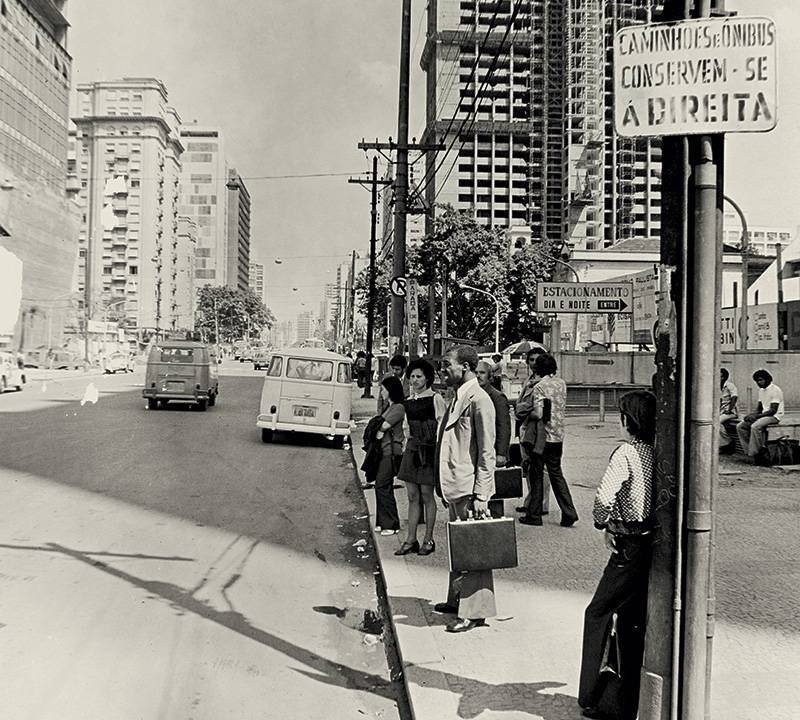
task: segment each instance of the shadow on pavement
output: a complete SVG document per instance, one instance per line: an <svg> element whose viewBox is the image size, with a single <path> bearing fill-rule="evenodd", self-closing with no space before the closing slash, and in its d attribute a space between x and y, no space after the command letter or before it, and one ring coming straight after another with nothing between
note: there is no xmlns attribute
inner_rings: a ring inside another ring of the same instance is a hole
<svg viewBox="0 0 800 720"><path fill-rule="evenodd" d="M171 607L181 612L188 612L217 624L285 655L307 666L310 670L296 669L298 673L323 683L344 688L369 692L393 701L395 697L391 683L377 675L367 673L327 659L313 652L252 625L246 617L233 609L224 611L217 610L208 603L193 596L193 592L172 583L145 579L92 558L88 553L55 543L47 543L43 546L4 546L28 550L36 550L59 553L150 593L152 599L162 599L167 601ZM233 575L225 587L230 587L236 579ZM123 557L140 557L135 555Z"/></svg>
<svg viewBox="0 0 800 720"><path fill-rule="evenodd" d="M405 668L410 680L427 688L433 688L454 693L460 695L457 713L459 718L471 719L477 717L485 711L500 712L516 712L525 713L543 720L576 720L582 716L575 697L567 694L542 692L565 686L562 682L547 681L531 683L504 683L494 684L460 677L422 666L410 665Z"/></svg>
<svg viewBox="0 0 800 720"><path fill-rule="evenodd" d="M453 621L453 616L436 613L433 609L434 603L428 599L411 596L390 596L389 600L393 613L394 623L415 627L426 627L445 626Z"/></svg>

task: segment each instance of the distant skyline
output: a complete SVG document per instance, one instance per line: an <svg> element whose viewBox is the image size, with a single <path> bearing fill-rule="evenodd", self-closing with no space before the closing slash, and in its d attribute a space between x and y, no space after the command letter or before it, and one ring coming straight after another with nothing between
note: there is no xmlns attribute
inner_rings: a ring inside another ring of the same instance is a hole
<svg viewBox="0 0 800 720"><path fill-rule="evenodd" d="M252 197L252 254L265 265L266 301L279 319L291 319L309 307L318 307L326 283L335 281L335 270L353 248L366 254L369 235L368 193L348 183L346 173L366 173L369 161L355 145L362 139L396 137L400 9L399 0L240 0L234 4L223 0L146 0L81 0L67 5L71 26L68 47L74 59L72 84L129 76L152 76L163 80L182 121L218 125L224 133L229 158L244 178ZM729 0L726 7L741 14L773 17L778 27L779 80L778 127L770 134L729 136L726 145L726 192L742 206L752 225L800 225L795 193L800 185L800 135L800 85L791 81L791 68L800 67L800 45L794 39L800 27L800 4L792 0ZM424 75L418 66L425 33L425 2L414 0L412 24L411 135L419 137L424 126ZM327 177L264 179L272 176L337 173Z"/></svg>

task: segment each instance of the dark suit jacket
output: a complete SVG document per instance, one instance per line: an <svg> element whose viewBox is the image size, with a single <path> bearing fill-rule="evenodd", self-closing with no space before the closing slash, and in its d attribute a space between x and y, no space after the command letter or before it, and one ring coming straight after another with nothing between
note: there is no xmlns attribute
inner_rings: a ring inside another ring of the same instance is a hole
<svg viewBox="0 0 800 720"><path fill-rule="evenodd" d="M496 455L501 455L507 458L511 439L511 427L510 408L509 403L505 395L490 385L484 389L489 396L493 403L495 408L496 430L495 451Z"/></svg>

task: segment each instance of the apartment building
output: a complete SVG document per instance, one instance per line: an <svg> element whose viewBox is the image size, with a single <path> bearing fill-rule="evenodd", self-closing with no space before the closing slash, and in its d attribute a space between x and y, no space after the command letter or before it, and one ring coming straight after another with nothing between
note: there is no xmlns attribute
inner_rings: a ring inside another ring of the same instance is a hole
<svg viewBox="0 0 800 720"><path fill-rule="evenodd" d="M194 219L198 229L195 277L197 289L207 284L214 286L232 285L228 276L229 264L228 220L227 216L228 185L228 167L222 135L218 128L193 123L180 126L180 138L186 149L182 159L183 167L181 186L180 213ZM232 286L237 287L235 279Z"/></svg>
<svg viewBox="0 0 800 720"><path fill-rule="evenodd" d="M15 256L14 264L21 267L20 290L22 300L12 334L0 339L3 345L25 350L46 346L60 347L64 340L63 329L68 317L74 315L76 299L72 292L77 246L77 208L67 198L65 193L68 146L69 99L72 60L66 49L68 23L64 15L65 0L0 0L0 246Z"/></svg>
<svg viewBox="0 0 800 720"><path fill-rule="evenodd" d="M175 327L190 330L194 330L196 304L195 285L195 272L197 233L197 227L195 222L192 218L184 216L178 216L178 241L176 251L176 272L187 281L175 284L175 291L171 299Z"/></svg>
<svg viewBox="0 0 800 720"><path fill-rule="evenodd" d="M422 184L427 204L446 203L473 214L480 223L498 227L530 226L534 242L546 238L582 249L602 248L638 234L657 235L660 221L659 146L651 141L621 141L615 137L608 110L613 103L612 37L616 28L649 19L660 3L647 0L429 0L427 40L420 61L426 73L427 95L425 142L442 142L450 152L428 153L425 179Z"/></svg>
<svg viewBox="0 0 800 720"><path fill-rule="evenodd" d="M785 248L792 243L794 239L800 235L800 228L795 228L784 226L748 225L748 246L753 253L768 256L776 256L778 246ZM743 229L738 215L734 212L725 212L723 219L723 240L725 244L734 247L741 247Z"/></svg>
<svg viewBox="0 0 800 720"><path fill-rule="evenodd" d="M250 252L250 222L251 203L249 193L243 180L234 167L228 171L227 192L226 200L227 204L227 262L226 283L229 287L242 290L246 290L249 286Z"/></svg>
<svg viewBox="0 0 800 720"><path fill-rule="evenodd" d="M249 264L249 287L263 303L266 303L265 280L264 265L260 263L251 260Z"/></svg>
<svg viewBox="0 0 800 720"><path fill-rule="evenodd" d="M180 252L179 203L182 146L178 132L180 117L169 104L166 86L157 78L124 78L119 80L86 83L78 86L78 109L68 171L75 181L76 198L82 208L83 218L79 238L78 289L87 299L90 316L121 320L127 328L147 332L166 329L183 329L178 299L194 283Z"/></svg>

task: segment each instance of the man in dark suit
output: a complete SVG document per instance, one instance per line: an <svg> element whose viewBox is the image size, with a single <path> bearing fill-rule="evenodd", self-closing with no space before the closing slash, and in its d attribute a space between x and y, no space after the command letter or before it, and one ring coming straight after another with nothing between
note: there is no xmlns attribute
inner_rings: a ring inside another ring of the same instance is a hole
<svg viewBox="0 0 800 720"><path fill-rule="evenodd" d="M480 387L488 394L495 408L495 421L496 437L495 442L496 466L501 467L506 465L511 438L511 422L509 402L504 394L492 385L492 364L483 360L478 363L476 374Z"/></svg>

